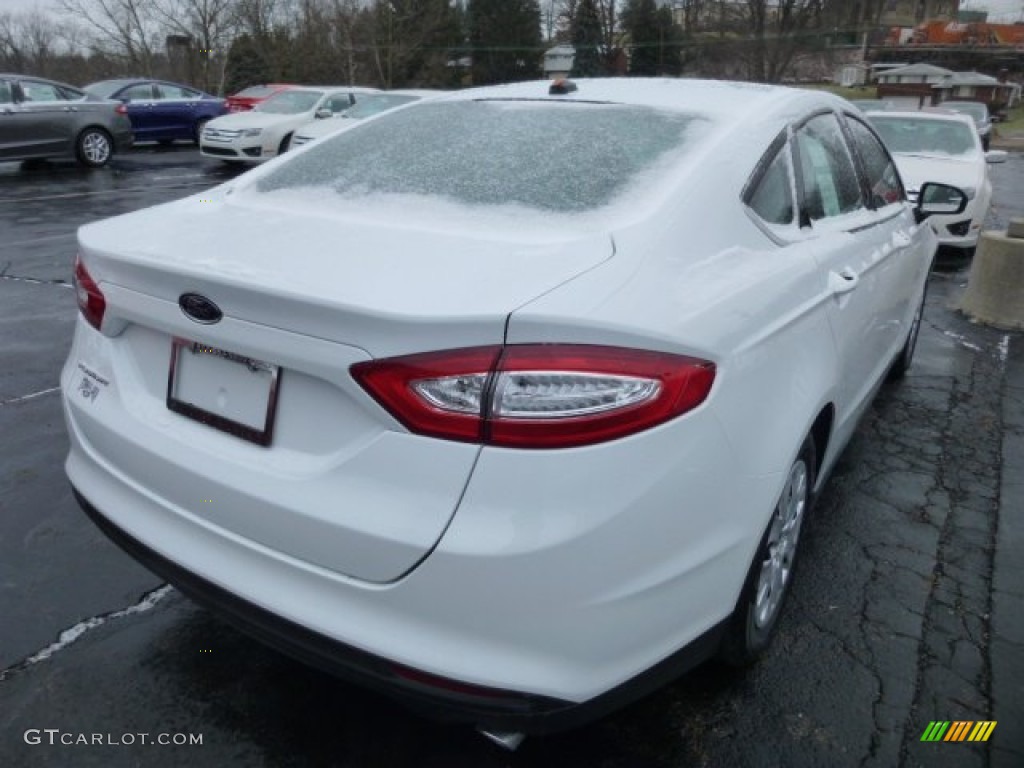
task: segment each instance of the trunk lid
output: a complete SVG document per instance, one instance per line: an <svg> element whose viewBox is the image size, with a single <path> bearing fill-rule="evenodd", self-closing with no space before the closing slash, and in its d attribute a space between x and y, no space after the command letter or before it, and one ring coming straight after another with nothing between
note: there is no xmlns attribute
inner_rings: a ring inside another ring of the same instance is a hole
<svg viewBox="0 0 1024 768"><path fill-rule="evenodd" d="M350 378L350 365L370 358L503 342L507 316L518 307L612 256L607 234L527 236L467 234L442 227L416 229L228 201L217 191L82 227L79 235L83 261L108 302L101 341L75 344L73 364L110 383L109 394L80 414L78 425L94 449L127 476L160 497L169 508L306 563L366 581L385 582L400 578L430 552L450 521L478 454L478 446L410 435ZM235 363L238 356L280 367L272 443L263 447L167 407L170 379L190 377L173 385L208 409L234 418L233 404L266 394ZM222 321L205 326L187 318L177 302L187 292L200 293L224 312ZM190 361L169 376L174 338L230 354L209 360L188 347L175 353Z"/></svg>

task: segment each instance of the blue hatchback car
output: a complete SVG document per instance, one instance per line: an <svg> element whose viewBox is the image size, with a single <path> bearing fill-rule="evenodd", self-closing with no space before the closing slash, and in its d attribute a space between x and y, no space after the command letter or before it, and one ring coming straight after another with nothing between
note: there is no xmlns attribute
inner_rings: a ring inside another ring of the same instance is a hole
<svg viewBox="0 0 1024 768"><path fill-rule="evenodd" d="M158 80L142 79L113 79L94 83L85 87L85 91L102 98L120 100L126 104L135 142L157 141L169 143L176 139L197 141L203 126L208 120L227 113L225 100L185 85Z"/></svg>

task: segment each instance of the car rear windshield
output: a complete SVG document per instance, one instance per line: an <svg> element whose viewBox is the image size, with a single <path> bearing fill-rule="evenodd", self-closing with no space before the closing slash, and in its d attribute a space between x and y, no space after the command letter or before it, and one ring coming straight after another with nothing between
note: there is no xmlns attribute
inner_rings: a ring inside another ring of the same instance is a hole
<svg viewBox="0 0 1024 768"><path fill-rule="evenodd" d="M261 112L280 114L297 114L311 110L323 95L321 91L303 91L292 90L280 92L257 105L254 109Z"/></svg>
<svg viewBox="0 0 1024 768"><path fill-rule="evenodd" d="M381 94L377 95L368 95L359 97L356 104L342 113L342 117L359 119L371 116L419 99L420 97L412 95L390 94Z"/></svg>
<svg viewBox="0 0 1024 768"><path fill-rule="evenodd" d="M276 92L276 89L266 86L251 86L235 94L235 97L250 98L264 98Z"/></svg>
<svg viewBox="0 0 1024 768"><path fill-rule="evenodd" d="M957 156L971 154L977 150L974 130L970 126L959 121L917 118L893 118L881 116L871 116L870 120L891 151L896 153L911 154L931 154Z"/></svg>
<svg viewBox="0 0 1024 768"><path fill-rule="evenodd" d="M102 81L92 84L87 87L88 92L101 98L109 99L115 93L131 81L121 80L112 80L108 81Z"/></svg>
<svg viewBox="0 0 1024 768"><path fill-rule="evenodd" d="M259 180L257 188L263 193L306 188L329 189L347 200L382 195L413 196L463 205L486 206L518 206L545 211L578 213L606 206L629 189L647 189L665 176L674 164L662 161L670 154L684 153L710 124L699 116L635 106L570 102L488 100L423 104L388 115L323 141Z"/></svg>
<svg viewBox="0 0 1024 768"><path fill-rule="evenodd" d="M987 106L981 103L971 102L947 102L939 105L952 110L969 115L977 122L984 122L988 115L988 111Z"/></svg>

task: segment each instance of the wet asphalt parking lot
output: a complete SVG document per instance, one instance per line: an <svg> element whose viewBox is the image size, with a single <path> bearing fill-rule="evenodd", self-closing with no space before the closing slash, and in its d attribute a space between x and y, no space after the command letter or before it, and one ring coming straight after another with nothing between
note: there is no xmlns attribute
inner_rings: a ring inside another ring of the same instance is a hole
<svg viewBox="0 0 1024 768"><path fill-rule="evenodd" d="M1024 617L1021 521L1024 516L1024 336L972 325L952 309L968 278L964 268L934 272L915 367L904 383L883 389L836 470L805 530L798 572L774 645L762 663L742 673L708 663L648 698L593 725L572 732L528 739L515 755L500 751L471 730L424 721L384 699L309 669L241 635L135 564L93 526L75 504L62 468L67 446L57 385L77 311L70 283L76 228L83 223L199 192L235 173L184 145L167 150L138 148L99 172L57 162L30 167L0 162L0 766L445 766L813 766L1024 766ZM996 167L992 228L1024 212L1024 155ZM931 720L996 720L999 724L986 744L923 743L919 738ZM202 744L156 744L156 740L196 740Z"/></svg>

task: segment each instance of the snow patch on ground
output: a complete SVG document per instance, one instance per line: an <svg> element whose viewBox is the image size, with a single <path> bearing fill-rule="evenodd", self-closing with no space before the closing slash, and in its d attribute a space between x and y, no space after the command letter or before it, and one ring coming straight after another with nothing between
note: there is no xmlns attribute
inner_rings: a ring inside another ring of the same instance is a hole
<svg viewBox="0 0 1024 768"><path fill-rule="evenodd" d="M0 673L0 681L4 680L11 671L24 669L48 659L72 645L88 632L113 620L149 611L173 591L172 585L164 585L148 593L138 602L125 608L106 614L88 618L61 632L56 641L12 667Z"/></svg>

